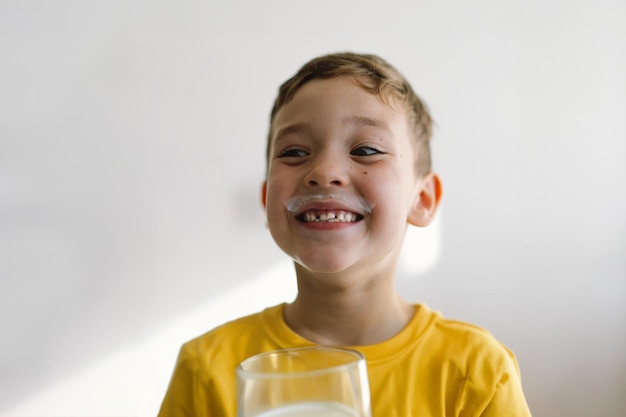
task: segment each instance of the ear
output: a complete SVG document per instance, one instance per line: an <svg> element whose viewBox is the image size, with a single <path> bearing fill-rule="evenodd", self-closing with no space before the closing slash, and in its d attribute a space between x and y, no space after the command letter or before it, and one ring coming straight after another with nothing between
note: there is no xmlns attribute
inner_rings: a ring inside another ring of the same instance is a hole
<svg viewBox="0 0 626 417"><path fill-rule="evenodd" d="M442 194L442 187L440 179L436 174L431 172L418 181L418 189L408 217L408 223L420 227L428 226L434 218L438 208Z"/></svg>
<svg viewBox="0 0 626 417"><path fill-rule="evenodd" d="M261 195L261 199L263 207L265 210L267 207L267 183L265 180L262 185Z"/></svg>

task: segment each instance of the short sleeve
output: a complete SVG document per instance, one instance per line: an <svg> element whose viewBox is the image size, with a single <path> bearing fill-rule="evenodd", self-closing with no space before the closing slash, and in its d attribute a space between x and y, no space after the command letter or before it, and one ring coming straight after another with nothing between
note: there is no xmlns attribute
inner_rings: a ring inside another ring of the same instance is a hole
<svg viewBox="0 0 626 417"><path fill-rule="evenodd" d="M504 363L500 380L497 382L494 393L486 407L480 415L482 417L498 417L502 416L513 417L530 417L531 413L528 406L522 389L520 372L515 358L511 352L510 355Z"/></svg>
<svg viewBox="0 0 626 417"><path fill-rule="evenodd" d="M183 345L179 353L173 374L159 412L158 417L189 417L196 416L196 412L193 408L194 404L193 391L194 393L194 371L197 366L195 356L192 348L188 345Z"/></svg>

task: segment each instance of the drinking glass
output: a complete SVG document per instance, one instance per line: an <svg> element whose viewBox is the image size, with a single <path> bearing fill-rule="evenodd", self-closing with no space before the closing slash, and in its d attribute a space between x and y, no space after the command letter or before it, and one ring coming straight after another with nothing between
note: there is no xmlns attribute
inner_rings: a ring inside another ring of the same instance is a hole
<svg viewBox="0 0 626 417"><path fill-rule="evenodd" d="M370 393L365 358L359 351L340 348L313 346L272 351L253 356L243 361L236 370L237 382L238 417L371 417Z"/></svg>

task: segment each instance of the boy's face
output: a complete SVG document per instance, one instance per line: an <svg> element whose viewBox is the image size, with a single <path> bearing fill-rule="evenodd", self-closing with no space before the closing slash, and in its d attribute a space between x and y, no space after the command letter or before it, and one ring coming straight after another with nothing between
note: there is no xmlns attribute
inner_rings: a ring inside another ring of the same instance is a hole
<svg viewBox="0 0 626 417"><path fill-rule="evenodd" d="M435 211L439 196L438 179L433 175L416 178L413 140L405 112L401 108L393 109L362 89L349 76L323 80L315 79L302 86L292 99L277 112L273 123L267 179L263 188L263 202L267 212L267 223L273 237L281 249L307 270L323 273L334 273L356 268L372 271L394 269L408 222L422 227L429 223ZM343 196L362 196L371 206L371 210L359 206ZM330 194L336 197L313 199L307 202L293 201L294 197Z"/></svg>

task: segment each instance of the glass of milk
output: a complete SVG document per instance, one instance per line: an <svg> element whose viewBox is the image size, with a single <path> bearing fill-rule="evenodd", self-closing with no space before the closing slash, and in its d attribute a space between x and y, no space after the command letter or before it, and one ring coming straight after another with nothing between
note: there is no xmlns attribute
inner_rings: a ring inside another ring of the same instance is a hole
<svg viewBox="0 0 626 417"><path fill-rule="evenodd" d="M236 370L237 382L238 417L371 417L370 393L365 357L358 351L340 348L317 346L272 351L253 356L243 361Z"/></svg>

